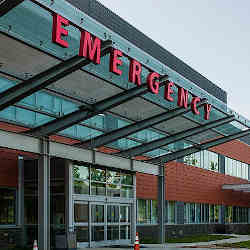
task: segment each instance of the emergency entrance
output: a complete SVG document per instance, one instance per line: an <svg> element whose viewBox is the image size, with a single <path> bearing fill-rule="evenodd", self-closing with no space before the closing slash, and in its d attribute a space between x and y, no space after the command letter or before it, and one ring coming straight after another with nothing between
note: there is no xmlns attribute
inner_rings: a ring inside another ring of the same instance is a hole
<svg viewBox="0 0 250 250"><path fill-rule="evenodd" d="M131 241L131 227L132 225L131 214L134 202L133 196L134 194L133 175L122 171L112 170L97 166L83 164L83 165L72 165L74 195L73 193L74 211L74 228L77 233L77 241L78 247L92 247L105 245L124 244L129 244Z"/></svg>

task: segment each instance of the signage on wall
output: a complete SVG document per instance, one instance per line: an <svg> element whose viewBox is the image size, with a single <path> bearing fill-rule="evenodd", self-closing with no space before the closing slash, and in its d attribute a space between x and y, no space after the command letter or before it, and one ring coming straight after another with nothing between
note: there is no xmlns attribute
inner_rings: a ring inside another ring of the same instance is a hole
<svg viewBox="0 0 250 250"><path fill-rule="evenodd" d="M100 64L101 60L101 44L102 42L99 38L92 35L88 32L84 30L80 30L81 34L80 44L79 49L79 56L84 57L90 60L96 64ZM63 39L66 35L67 37L69 33L66 27L69 26L69 21L63 17L55 13L53 16L53 22L52 41L62 47L66 48L70 47L67 41ZM142 67L141 63L134 59L130 59L129 72L128 78L130 82L135 84L140 87L141 83L141 77ZM117 49L112 49L110 56L110 72L121 76L123 73L119 67L123 64L122 58L123 56L123 52ZM147 82L148 90L152 93L157 95L159 92L159 84L160 74L156 72L150 72L147 77ZM177 86L178 88L178 94L177 105L180 107L188 108L188 100L190 93L182 87ZM166 101L170 102L174 102L173 94L174 92L173 87L175 86L174 82L166 81L165 88L164 97ZM201 102L201 98L196 96L192 95L192 99L190 104L192 112L196 115L200 114L197 105ZM209 121L212 105L207 103L203 105L204 109L204 119Z"/></svg>

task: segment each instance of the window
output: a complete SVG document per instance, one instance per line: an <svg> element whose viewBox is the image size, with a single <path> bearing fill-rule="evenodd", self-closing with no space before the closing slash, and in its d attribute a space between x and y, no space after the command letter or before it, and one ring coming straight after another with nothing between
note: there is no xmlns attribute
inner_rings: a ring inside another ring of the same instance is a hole
<svg viewBox="0 0 250 250"><path fill-rule="evenodd" d="M218 223L219 219L219 205L210 204L196 203L185 203L184 206L184 223Z"/></svg>
<svg viewBox="0 0 250 250"><path fill-rule="evenodd" d="M210 151L204 150L205 151L198 152L184 157L184 163L186 163L188 165L195 166L210 170L219 172L219 167L218 154L215 153Z"/></svg>
<svg viewBox="0 0 250 250"><path fill-rule="evenodd" d="M231 209L232 213L232 222L235 223L248 223L248 208L242 207L238 207L232 206L234 207L227 207L227 210ZM228 223L230 223L229 221Z"/></svg>
<svg viewBox="0 0 250 250"><path fill-rule="evenodd" d="M8 224L6 225L16 224L16 190L14 189L1 188L0 197L0 224Z"/></svg>
<svg viewBox="0 0 250 250"><path fill-rule="evenodd" d="M225 158L225 172L226 174L240 178L247 179L248 181L248 164L242 162L226 157Z"/></svg>
<svg viewBox="0 0 250 250"><path fill-rule="evenodd" d="M157 224L158 222L158 204L157 200L148 200L138 199L137 202L137 223L142 224Z"/></svg>
<svg viewBox="0 0 250 250"><path fill-rule="evenodd" d="M73 170L74 194L83 194L88 195L116 197L131 198L133 197L133 175L119 171L109 170L105 168L95 167L89 164L90 165L74 165Z"/></svg>

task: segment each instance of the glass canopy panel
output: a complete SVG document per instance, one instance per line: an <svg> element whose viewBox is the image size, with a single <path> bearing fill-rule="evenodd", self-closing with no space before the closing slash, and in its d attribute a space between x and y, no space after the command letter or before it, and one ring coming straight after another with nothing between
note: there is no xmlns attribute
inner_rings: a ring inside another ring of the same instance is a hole
<svg viewBox="0 0 250 250"><path fill-rule="evenodd" d="M123 138L121 139L120 139L107 145L106 146L117 149L121 150L125 150L142 144L140 143L129 139Z"/></svg>
<svg viewBox="0 0 250 250"><path fill-rule="evenodd" d="M159 148L160 149L156 149L152 151L145 153L144 152L144 156L153 157L151 158L163 155L170 153L172 152L170 151L169 151Z"/></svg>
<svg viewBox="0 0 250 250"><path fill-rule="evenodd" d="M197 144L199 143L203 143L213 139L216 139L222 136L215 132L211 131L213 130L208 130L197 134L193 136L187 137L186 139L193 142Z"/></svg>

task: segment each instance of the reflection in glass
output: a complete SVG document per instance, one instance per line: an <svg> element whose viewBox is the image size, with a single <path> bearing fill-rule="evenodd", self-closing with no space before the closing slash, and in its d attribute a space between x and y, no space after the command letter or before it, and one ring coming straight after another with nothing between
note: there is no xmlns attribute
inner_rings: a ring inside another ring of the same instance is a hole
<svg viewBox="0 0 250 250"><path fill-rule="evenodd" d="M92 182L91 185L91 195L100 195L104 196L106 195L106 191L105 184L98 183L94 182Z"/></svg>
<svg viewBox="0 0 250 250"><path fill-rule="evenodd" d="M158 223L158 204L157 200L152 200L152 214L151 223L156 224Z"/></svg>
<svg viewBox="0 0 250 250"><path fill-rule="evenodd" d="M76 204L78 203L74 204L74 214L75 222L78 223L88 223L88 204Z"/></svg>
<svg viewBox="0 0 250 250"><path fill-rule="evenodd" d="M129 198L133 198L133 187L126 186L122 186L121 189L121 197Z"/></svg>
<svg viewBox="0 0 250 250"><path fill-rule="evenodd" d="M130 174L121 174L121 184L132 185L133 185L133 176Z"/></svg>
<svg viewBox="0 0 250 250"><path fill-rule="evenodd" d="M79 166L75 165L73 168L73 177L77 179L89 179L89 168L84 166Z"/></svg>
<svg viewBox="0 0 250 250"><path fill-rule="evenodd" d="M78 227L77 225L76 230L76 234L77 242L88 242L89 240L89 238L88 227L84 226L86 227Z"/></svg>
<svg viewBox="0 0 250 250"><path fill-rule="evenodd" d="M107 229L107 240L119 240L119 226L108 226Z"/></svg>
<svg viewBox="0 0 250 250"><path fill-rule="evenodd" d="M118 223L119 221L119 206L112 205L108 205L107 208L107 215L108 223Z"/></svg>
<svg viewBox="0 0 250 250"><path fill-rule="evenodd" d="M91 168L91 180L94 181L102 182L106 182L106 171L103 169L101 169Z"/></svg>
<svg viewBox="0 0 250 250"><path fill-rule="evenodd" d="M16 196L16 190L10 189L1 188L0 195L0 224L15 224L15 216Z"/></svg>
<svg viewBox="0 0 250 250"><path fill-rule="evenodd" d="M92 222L103 223L104 223L104 205L97 205L93 204L91 207L91 212Z"/></svg>
<svg viewBox="0 0 250 250"><path fill-rule="evenodd" d="M130 207L128 206L120 206L120 222L130 222Z"/></svg>
<svg viewBox="0 0 250 250"><path fill-rule="evenodd" d="M77 194L89 194L89 181L87 180L74 180L74 193Z"/></svg>
<svg viewBox="0 0 250 250"><path fill-rule="evenodd" d="M114 197L120 197L120 185L110 184L108 185L107 186L107 196Z"/></svg>
<svg viewBox="0 0 250 250"><path fill-rule="evenodd" d="M115 171L111 171L107 170L107 184L119 184L120 182L120 173Z"/></svg>
<svg viewBox="0 0 250 250"><path fill-rule="evenodd" d="M103 241L104 239L104 226L92 226L92 241Z"/></svg>
<svg viewBox="0 0 250 250"><path fill-rule="evenodd" d="M122 225L124 226L120 226L120 239L130 239L130 226L126 225Z"/></svg>

